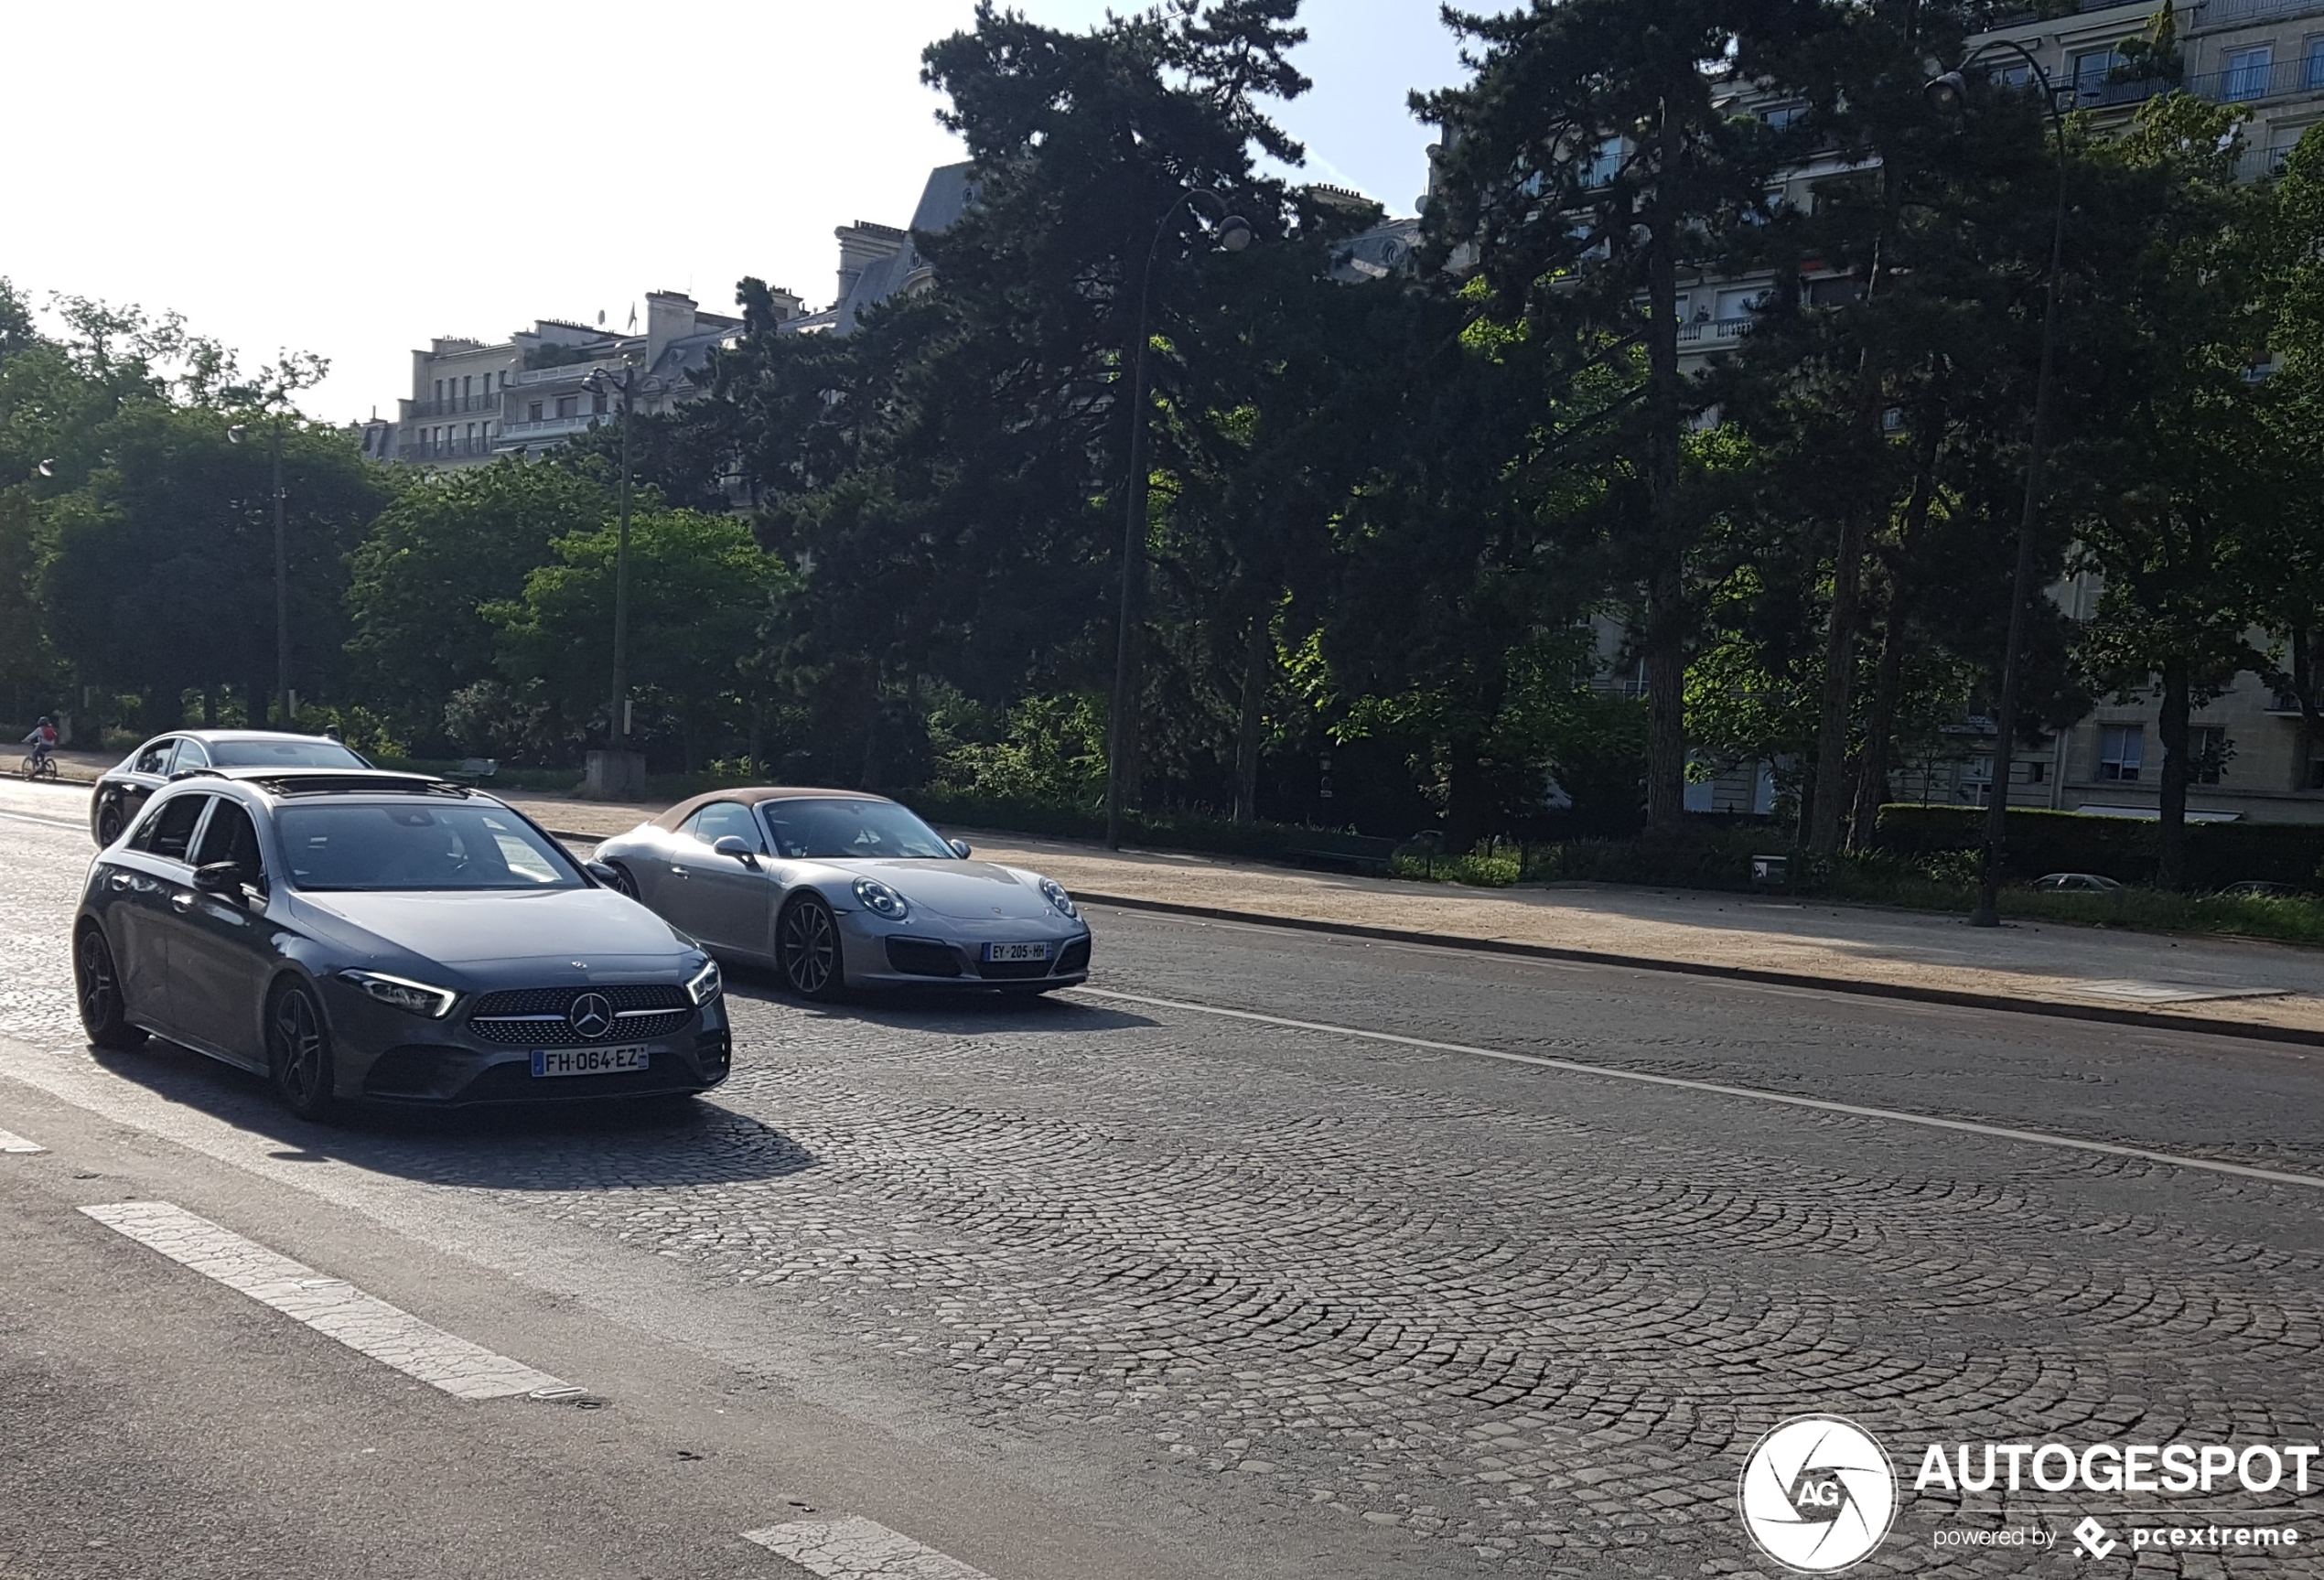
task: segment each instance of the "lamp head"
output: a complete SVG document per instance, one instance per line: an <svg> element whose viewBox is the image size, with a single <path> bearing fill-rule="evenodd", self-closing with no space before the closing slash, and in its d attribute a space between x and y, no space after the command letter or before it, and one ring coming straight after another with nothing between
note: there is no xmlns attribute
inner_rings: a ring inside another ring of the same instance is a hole
<svg viewBox="0 0 2324 1580"><path fill-rule="evenodd" d="M1956 70L1944 72L1931 79L1923 85L1924 99L1931 110L1939 115L1950 118L1960 114L1965 102L1967 88L1965 77L1962 71Z"/></svg>
<svg viewBox="0 0 2324 1580"><path fill-rule="evenodd" d="M244 442L247 431L244 425L237 424L230 426L226 433L230 442L238 445Z"/></svg>
<svg viewBox="0 0 2324 1580"><path fill-rule="evenodd" d="M1229 253L1240 253L1249 246L1253 237L1253 231L1249 221L1238 214L1229 213L1221 220L1217 227L1217 238L1220 245Z"/></svg>

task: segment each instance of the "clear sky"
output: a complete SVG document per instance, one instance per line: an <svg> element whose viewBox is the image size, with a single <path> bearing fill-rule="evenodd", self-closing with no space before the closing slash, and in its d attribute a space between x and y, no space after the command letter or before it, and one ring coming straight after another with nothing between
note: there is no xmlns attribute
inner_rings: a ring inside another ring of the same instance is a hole
<svg viewBox="0 0 2324 1580"><path fill-rule="evenodd" d="M331 377L302 402L317 417L357 418L410 393L409 349L439 334L498 339L543 316L621 325L647 290L688 289L711 311L727 307L737 278L753 273L822 306L834 294L834 226L858 220L905 224L928 169L961 156L917 77L920 48L971 21L972 0L564 0L546 5L419 0L365 6L335 0L55 0L10 9L0 131L15 173L0 229L0 273L39 301L59 291L178 311L256 364L285 346L328 356ZM1317 87L1280 117L1309 147L1308 175L1358 188L1406 214L1425 184L1426 131L1409 117L1404 95L1458 77L1456 44L1438 21L1436 0L1307 0L1301 65ZM1103 17L1103 0L1019 0L1035 19L1078 28Z"/></svg>

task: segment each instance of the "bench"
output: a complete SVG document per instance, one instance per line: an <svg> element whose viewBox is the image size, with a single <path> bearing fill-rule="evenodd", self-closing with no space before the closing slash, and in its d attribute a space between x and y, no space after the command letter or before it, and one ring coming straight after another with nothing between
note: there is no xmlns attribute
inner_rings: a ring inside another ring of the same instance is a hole
<svg viewBox="0 0 2324 1580"><path fill-rule="evenodd" d="M1361 872L1385 872L1390 869L1394 854L1406 843L1388 838L1350 834L1310 834L1307 844L1285 850L1285 857L1301 865L1323 865Z"/></svg>
<svg viewBox="0 0 2324 1580"><path fill-rule="evenodd" d="M452 782L477 786L494 777L497 772L497 759L471 758L462 760L444 777Z"/></svg>

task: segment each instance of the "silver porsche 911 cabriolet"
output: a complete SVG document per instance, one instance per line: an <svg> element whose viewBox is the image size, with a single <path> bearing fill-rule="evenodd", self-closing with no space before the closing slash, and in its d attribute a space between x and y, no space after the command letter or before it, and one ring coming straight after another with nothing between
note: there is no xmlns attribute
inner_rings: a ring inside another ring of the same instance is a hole
<svg viewBox="0 0 2324 1580"><path fill-rule="evenodd" d="M595 858L615 872L620 887L720 957L773 965L793 990L810 998L834 999L851 987L941 986L1040 993L1082 982L1090 969L1091 931L1063 887L1038 873L973 859L966 843L945 840L903 805L864 792L762 787L716 791L694 798L597 847Z"/></svg>

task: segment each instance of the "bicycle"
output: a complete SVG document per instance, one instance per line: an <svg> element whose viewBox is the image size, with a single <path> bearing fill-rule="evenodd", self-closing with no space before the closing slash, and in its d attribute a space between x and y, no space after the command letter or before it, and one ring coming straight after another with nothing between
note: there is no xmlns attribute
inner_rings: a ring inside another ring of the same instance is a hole
<svg viewBox="0 0 2324 1580"><path fill-rule="evenodd" d="M58 760L53 755L45 757L28 755L22 762L18 770L21 778L28 781L45 780L54 781L59 779Z"/></svg>

